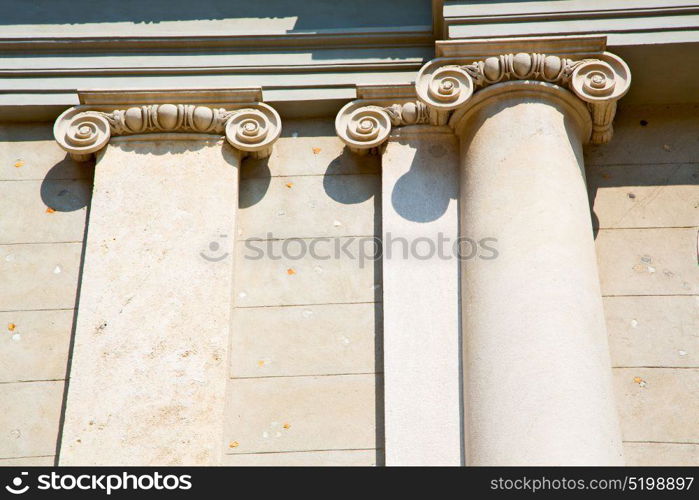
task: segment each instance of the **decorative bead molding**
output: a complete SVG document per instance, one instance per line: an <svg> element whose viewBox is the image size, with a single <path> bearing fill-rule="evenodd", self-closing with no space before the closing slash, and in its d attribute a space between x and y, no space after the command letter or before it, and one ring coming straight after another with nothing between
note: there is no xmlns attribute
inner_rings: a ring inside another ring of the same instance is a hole
<svg viewBox="0 0 699 500"><path fill-rule="evenodd" d="M134 106L123 109L104 110L93 106L78 106L68 110L58 117L54 126L54 136L59 145L78 161L85 161L107 144L112 136L118 136L160 132L189 132L225 135L227 142L237 149L257 158L269 156L273 144L281 133L281 119L274 109L263 103L251 103L236 109L218 108L192 104L170 104L166 103Z"/></svg>
<svg viewBox="0 0 699 500"><path fill-rule="evenodd" d="M454 110L468 108L474 93L489 86L511 81L545 82L565 88L587 105L593 124L589 142L596 144L609 142L613 134L612 124L616 110L616 103L629 90L631 75L628 66L618 56L604 51L605 37L585 37L573 40L564 38L462 42L451 41L438 43L438 52L450 51L450 57L440 57L429 62L419 71L412 94L418 101L404 99L407 90L398 87L391 103L388 87L377 87L366 91L362 88L357 90L371 99L360 99L342 107L336 119L336 129L339 136L354 152L375 151L387 139L392 127L425 123L436 125L448 125ZM536 51L549 46L553 53L533 52L495 52L521 46L527 44ZM481 51L482 57L475 56L474 51ZM459 50L466 55L457 58Z"/></svg>

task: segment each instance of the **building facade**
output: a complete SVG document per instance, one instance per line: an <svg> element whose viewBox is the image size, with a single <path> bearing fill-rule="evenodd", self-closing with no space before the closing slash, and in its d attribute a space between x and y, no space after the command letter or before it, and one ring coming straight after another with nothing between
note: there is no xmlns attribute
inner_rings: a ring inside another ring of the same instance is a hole
<svg viewBox="0 0 699 500"><path fill-rule="evenodd" d="M2 3L0 66L0 465L698 465L699 454L699 4L671 0L447 1L263 2L119 2L107 7L84 1L35 6L9 0Z"/></svg>

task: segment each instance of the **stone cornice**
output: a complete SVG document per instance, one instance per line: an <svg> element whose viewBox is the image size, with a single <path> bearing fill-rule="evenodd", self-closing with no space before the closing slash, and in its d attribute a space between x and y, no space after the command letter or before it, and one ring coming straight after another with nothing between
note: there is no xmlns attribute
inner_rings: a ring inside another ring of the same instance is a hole
<svg viewBox="0 0 699 500"><path fill-rule="evenodd" d="M179 52L195 49L202 50L225 50L248 49L252 47L276 50L304 48L344 48L356 46L399 46L431 45L434 39L428 25L391 28L377 28L351 29L346 31L318 30L313 32L266 34L211 33L136 35L125 35L118 33L103 36L75 35L4 36L0 38L0 50L6 53L10 52L53 53L57 51L84 52L104 51L121 53L125 50L145 50L164 52L168 51Z"/></svg>
<svg viewBox="0 0 699 500"><path fill-rule="evenodd" d="M111 137L164 132L214 134L225 135L227 142L245 154L259 158L268 156L274 143L281 133L281 119L274 109L260 101L261 89L248 88L235 90L191 90L179 91L157 90L143 90L116 92L110 91L85 91L80 93L81 105L69 109L59 116L54 125L54 136L59 145L78 161L84 161L107 144Z"/></svg>
<svg viewBox="0 0 699 500"><path fill-rule="evenodd" d="M604 51L604 37L581 37L573 38L483 40L472 42L448 42L437 48L439 53L448 52L451 57L440 57L425 64L417 75L414 93L418 100L411 99L406 88L397 85L392 92L389 87L363 87L358 89L358 100L346 105L337 116L336 127L338 135L354 152L373 151L386 140L392 127L425 123L436 125L451 124L449 119L454 110L467 108L474 93L484 88L509 81L542 82L559 86L568 90L588 106L593 125L589 141L596 144L609 142L613 134L612 123L615 114L617 101L627 93L632 76L625 62L613 54ZM547 49L546 53L537 51Z"/></svg>
<svg viewBox="0 0 699 500"><path fill-rule="evenodd" d="M649 33L666 34L679 30L691 30L695 28L699 5L682 0L607 0L603 2L590 2L575 0L561 0L554 2L503 2L483 4L462 0L455 0L442 9L443 24L437 38L446 39L533 35L546 36L564 33L575 35L587 33L609 33L615 45L624 40L640 40Z"/></svg>
<svg viewBox="0 0 699 500"><path fill-rule="evenodd" d="M435 55L437 59L453 57L463 60L476 60L511 52L540 52L573 58L577 58L602 53L606 50L606 36L587 35L573 37L569 36L516 38L491 38L464 40L441 40L435 42Z"/></svg>

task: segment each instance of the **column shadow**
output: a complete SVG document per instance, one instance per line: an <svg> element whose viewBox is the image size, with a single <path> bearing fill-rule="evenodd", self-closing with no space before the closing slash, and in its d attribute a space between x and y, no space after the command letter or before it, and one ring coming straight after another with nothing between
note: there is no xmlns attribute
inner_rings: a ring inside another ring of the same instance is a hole
<svg viewBox="0 0 699 500"><path fill-rule="evenodd" d="M94 171L94 162L87 163L83 168L89 171L88 177L79 177L75 175L75 163L67 154L64 159L56 164L48 171L41 184L40 193L43 203L57 212L71 212L79 210L87 206L91 197Z"/></svg>
<svg viewBox="0 0 699 500"><path fill-rule="evenodd" d="M64 177L66 169L70 166L74 166L74 163L67 154L66 158L57 164L50 170L42 183L41 190L42 198L47 205L61 211L70 211L85 207L86 211L78 274L76 291L67 358L64 387L59 418L57 438L55 451L54 466L59 465L63 436L72 365L80 299L85 257L91 206L92 187L94 183L94 170L95 164L94 159L80 166L90 170L91 174L88 178L84 179L87 196L84 200L84 205L82 199L59 193L53 196L54 190L47 187L45 192L44 185L49 186L53 179Z"/></svg>
<svg viewBox="0 0 699 500"><path fill-rule="evenodd" d="M642 206L653 198L663 187L686 185L694 186L699 185L699 169L688 164L679 162L668 164L607 165L590 164L586 166L587 189L594 236L596 240L601 225L600 218L595 209L595 204L600 190L611 188L624 188L625 194L619 193L619 204L622 200L631 202L631 206L625 213L631 212L637 206ZM644 197L638 194L637 187L656 187L656 190ZM614 147L612 146L596 146L599 147Z"/></svg>
<svg viewBox="0 0 699 500"><path fill-rule="evenodd" d="M238 208L243 209L251 207L260 202L266 194L269 188L271 181L271 172L269 168L269 157L262 159L245 158L241 163L239 186L239 195Z"/></svg>
<svg viewBox="0 0 699 500"><path fill-rule="evenodd" d="M377 248L377 255L381 255L382 220L381 215L382 205L380 157L371 155L360 157L345 147L340 154L330 162L323 177L323 187L328 196L339 203L346 204L359 204L373 198L373 234ZM375 333L374 346L375 400L375 439L376 447L375 462L377 466L385 466L385 439L383 357L383 283L382 259L374 259L373 273L374 291L374 329ZM347 182L347 175L378 177L379 182Z"/></svg>
<svg viewBox="0 0 699 500"><path fill-rule="evenodd" d="M410 168L405 174L398 179L391 194L391 200L394 210L402 217L410 221L423 223L435 221L443 216L452 200L458 199L459 188L458 184L449 185L445 188L432 182L432 170L427 171L423 168L417 168L416 165L425 164L422 159L416 159L422 153L418 151ZM436 165L449 153L443 145L437 143L429 146L427 152Z"/></svg>

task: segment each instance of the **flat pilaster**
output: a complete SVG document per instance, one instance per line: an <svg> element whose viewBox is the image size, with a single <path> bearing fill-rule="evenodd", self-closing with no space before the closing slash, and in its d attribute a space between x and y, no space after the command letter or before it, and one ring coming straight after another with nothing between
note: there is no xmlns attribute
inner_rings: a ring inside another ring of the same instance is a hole
<svg viewBox="0 0 699 500"><path fill-rule="evenodd" d="M78 161L96 155L95 176L89 219L59 454L60 465L216 465L221 463L234 271L234 251L240 163L244 155L266 156L282 130L279 117L273 109L257 101L259 89L235 91L201 91L181 92L136 91L129 93L85 92L83 105L65 111L54 125L54 134L59 144ZM179 105L167 102L171 97L183 100ZM202 99L217 106L200 105ZM235 103L235 97L251 100Z"/></svg>
<svg viewBox="0 0 699 500"><path fill-rule="evenodd" d="M384 318L384 376L386 465L461 465L460 358L458 261L453 252L458 233L458 142L448 129L435 129L420 125L401 129L389 138L382 159L383 302Z"/></svg>
<svg viewBox="0 0 699 500"><path fill-rule="evenodd" d="M146 136L112 139L97 161L80 293L80 298L60 453L60 465L213 465L219 463L221 454L233 272L232 244L235 232L240 153L216 137L190 138L171 134L161 137Z"/></svg>

